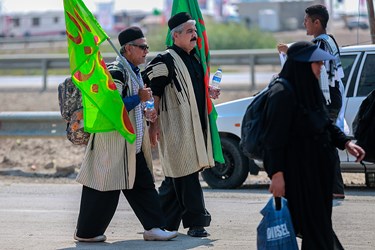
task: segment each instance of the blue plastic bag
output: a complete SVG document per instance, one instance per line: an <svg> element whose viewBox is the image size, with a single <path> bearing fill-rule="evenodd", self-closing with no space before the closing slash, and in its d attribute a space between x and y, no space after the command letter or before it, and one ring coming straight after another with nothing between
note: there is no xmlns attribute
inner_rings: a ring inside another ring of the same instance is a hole
<svg viewBox="0 0 375 250"><path fill-rule="evenodd" d="M263 216L261 221L257 228L257 250L298 250L298 246L292 223L291 218L287 204L287 200L285 198L281 198L281 210L276 210L273 196L271 197L267 204L260 212Z"/></svg>

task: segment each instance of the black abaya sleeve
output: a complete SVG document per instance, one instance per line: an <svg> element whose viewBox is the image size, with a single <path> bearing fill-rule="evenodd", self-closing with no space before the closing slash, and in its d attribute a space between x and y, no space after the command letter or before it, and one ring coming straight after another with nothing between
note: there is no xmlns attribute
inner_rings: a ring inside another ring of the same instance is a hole
<svg viewBox="0 0 375 250"><path fill-rule="evenodd" d="M332 142L334 146L344 151L346 142L350 140L349 137L346 136L345 133L342 132L340 128L333 123L331 123L328 128L328 129L330 133Z"/></svg>

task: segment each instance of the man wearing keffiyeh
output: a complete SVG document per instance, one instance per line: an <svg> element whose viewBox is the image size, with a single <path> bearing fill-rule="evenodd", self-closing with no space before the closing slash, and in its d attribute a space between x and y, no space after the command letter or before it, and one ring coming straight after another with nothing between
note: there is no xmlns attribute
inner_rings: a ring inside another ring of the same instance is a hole
<svg viewBox="0 0 375 250"><path fill-rule="evenodd" d="M328 111L330 117L343 132L345 131L345 122L344 115L345 111L344 100L344 87L341 79L344 77L344 73L341 64L338 45L332 35L327 34L326 29L329 18L328 12L325 6L321 5L314 5L306 8L305 12L304 25L306 30L306 34L314 37L312 42L316 44L322 49L328 52L335 57L335 60L325 61L321 72L321 76L319 81L322 92L325 99ZM341 173L340 162L338 161L335 167L335 178L333 190L333 198L343 199L345 198L344 191L344 185ZM279 52L287 53L286 52L288 48L286 44L278 44L278 48Z"/></svg>
<svg viewBox="0 0 375 250"><path fill-rule="evenodd" d="M148 50L147 41L139 27L128 27L119 34L118 39L121 46L120 50L121 56L117 57L115 61L108 65L108 69L125 106L136 132L136 139L133 144L129 143L116 131L104 132L92 134L89 141L80 171L76 180L83 185L82 192L80 210L74 239L83 242L100 242L106 240L105 232L115 212L118 205L120 195L122 192L144 228L143 238L147 241L152 240L164 241L177 237L177 232L171 232L164 230L166 224L152 176L152 157L147 127L143 114L143 103L148 100L152 95L151 89L143 86L139 65L144 63Z"/></svg>

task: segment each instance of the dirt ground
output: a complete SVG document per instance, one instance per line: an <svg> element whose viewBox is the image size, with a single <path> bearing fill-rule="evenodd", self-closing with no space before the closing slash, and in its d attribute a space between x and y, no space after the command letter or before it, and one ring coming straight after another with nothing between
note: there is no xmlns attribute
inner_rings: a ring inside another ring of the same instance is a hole
<svg viewBox="0 0 375 250"><path fill-rule="evenodd" d="M73 176L75 171L79 168L84 152L85 148L81 146L76 146L64 139L32 139L21 138L17 139L0 139L0 170L7 170L4 174L15 176L20 175L27 176L41 174L45 176L54 175L58 171L62 174ZM31 90L26 92L4 91L0 91L0 111L59 111L57 95L57 90L49 90L45 92L40 92L36 90Z"/></svg>

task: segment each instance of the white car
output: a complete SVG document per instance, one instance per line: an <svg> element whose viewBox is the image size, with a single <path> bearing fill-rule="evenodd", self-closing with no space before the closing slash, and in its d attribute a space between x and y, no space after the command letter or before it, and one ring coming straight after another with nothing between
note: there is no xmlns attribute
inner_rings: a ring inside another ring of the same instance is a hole
<svg viewBox="0 0 375 250"><path fill-rule="evenodd" d="M220 104L215 107L218 113L217 124L221 139L222 147L225 160L225 164L216 164L215 168L208 169L202 172L202 176L209 186L213 188L236 188L241 186L248 176L249 172L257 176L259 170L263 170L261 162L255 162L243 155L239 148L239 144L241 133L241 123L246 109L254 97L249 97ZM345 76L343 82L345 86L346 102L346 107L345 118L350 129L349 137L353 135L352 128L352 123L361 103L370 92L375 89L375 45L366 45L364 46L352 46L344 47L340 49L342 65L344 70ZM342 172L355 172L359 173L364 172L364 168L360 164L355 162L355 158L350 155L345 151L339 150ZM366 185L372 185L375 183L375 164L369 163L367 165Z"/></svg>

